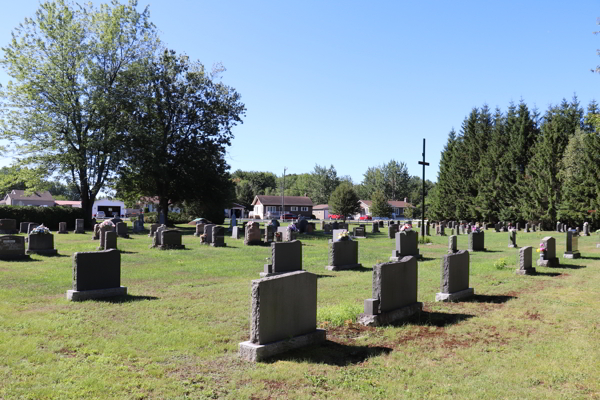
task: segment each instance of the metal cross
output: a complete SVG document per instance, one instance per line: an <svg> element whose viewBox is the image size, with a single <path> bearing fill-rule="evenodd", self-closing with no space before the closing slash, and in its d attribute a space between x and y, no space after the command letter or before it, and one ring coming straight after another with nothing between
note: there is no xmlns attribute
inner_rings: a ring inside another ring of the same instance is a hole
<svg viewBox="0 0 600 400"><path fill-rule="evenodd" d="M426 140L424 137L423 142L423 151L422 155L423 157L423 161L419 161L418 164L423 165L423 180L422 199L422 225L424 228L425 210L425 167L430 165L428 164L430 163L425 162L425 146Z"/></svg>

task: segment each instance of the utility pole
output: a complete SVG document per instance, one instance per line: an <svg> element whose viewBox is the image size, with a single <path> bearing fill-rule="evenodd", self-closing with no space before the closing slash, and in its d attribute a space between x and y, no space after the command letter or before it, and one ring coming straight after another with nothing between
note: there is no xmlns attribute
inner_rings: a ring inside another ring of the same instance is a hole
<svg viewBox="0 0 600 400"><path fill-rule="evenodd" d="M285 188L285 175L287 168L288 167L284 167L283 179L282 188L281 199L282 197L282 210L280 214L280 219L285 212L284 213L285 208L284 194Z"/></svg>
<svg viewBox="0 0 600 400"><path fill-rule="evenodd" d="M422 223L423 231L425 231L424 225L425 213L425 167L430 165L428 164L430 163L425 162L425 152L426 140L424 137L423 142L423 151L422 155L424 160L417 163L423 166L423 173L422 171L423 177L422 200Z"/></svg>

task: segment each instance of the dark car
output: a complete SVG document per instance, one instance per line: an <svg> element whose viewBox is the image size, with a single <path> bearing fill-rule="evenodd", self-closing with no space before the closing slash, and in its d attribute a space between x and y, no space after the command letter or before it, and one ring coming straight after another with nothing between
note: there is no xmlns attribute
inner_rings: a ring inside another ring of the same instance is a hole
<svg viewBox="0 0 600 400"><path fill-rule="evenodd" d="M280 219L284 220L293 219L297 219L298 217L296 215L292 214L282 214L280 217Z"/></svg>

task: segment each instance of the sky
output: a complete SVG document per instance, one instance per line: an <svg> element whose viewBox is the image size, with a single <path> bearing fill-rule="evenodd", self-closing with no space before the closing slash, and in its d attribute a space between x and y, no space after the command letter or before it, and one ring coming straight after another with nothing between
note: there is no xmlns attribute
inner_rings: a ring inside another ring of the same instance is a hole
<svg viewBox="0 0 600 400"><path fill-rule="evenodd" d="M589 71L599 65L600 36L593 35L600 12L599 1L514 1L492 2L470 1L326 1L318 0L290 1L176 0L147 2L139 0L139 9L149 6L152 21L157 27L164 45L209 67L220 62L227 68L222 80L240 93L247 110L242 124L233 129L235 137L226 157L232 171L269 171L277 175L311 173L316 165L334 166L339 176L350 176L354 183L360 183L367 169L393 160L406 163L410 174L421 176L422 146L426 138L427 179L436 180L441 152L452 128L458 130L472 108L484 105L506 111L509 103L522 101L543 113L550 106L576 94L583 107L596 98L600 83L600 75ZM10 43L11 32L26 17L32 17L39 6L38 0L0 1L0 48ZM0 166L11 164L12 158L0 156ZM0 68L0 85L10 79Z"/></svg>

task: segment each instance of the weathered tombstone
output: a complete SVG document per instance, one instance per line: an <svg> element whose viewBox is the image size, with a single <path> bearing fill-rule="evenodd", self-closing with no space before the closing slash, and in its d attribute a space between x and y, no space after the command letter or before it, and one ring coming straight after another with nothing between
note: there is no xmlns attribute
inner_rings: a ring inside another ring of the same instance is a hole
<svg viewBox="0 0 600 400"><path fill-rule="evenodd" d="M104 225L105 224L100 224L99 231L99 240L100 242L98 247L97 250L105 250L104 246L106 241L105 237L107 232L113 232L113 226L108 224Z"/></svg>
<svg viewBox="0 0 600 400"><path fill-rule="evenodd" d="M395 250L392 251L392 256L390 257L390 261L398 261L407 256L414 256L415 258L419 258L422 256L419 254L418 243L418 235L416 231L409 230L411 231L404 231L396 233L395 240Z"/></svg>
<svg viewBox="0 0 600 400"><path fill-rule="evenodd" d="M250 222L246 224L245 231L244 245L261 245L262 243L260 230L258 222Z"/></svg>
<svg viewBox="0 0 600 400"><path fill-rule="evenodd" d="M239 344L239 358L254 362L260 361L274 355L298 348L323 342L326 337L326 330L316 329L317 311L317 275L304 271L298 271L264 278L252 281L251 296L252 297L250 340Z"/></svg>
<svg viewBox="0 0 600 400"><path fill-rule="evenodd" d="M580 253L578 250L578 235L572 231L566 231L566 250L563 255L563 258L567 258L572 259L580 258Z"/></svg>
<svg viewBox="0 0 600 400"><path fill-rule="evenodd" d="M8 235L4 236L0 236L0 260L9 260L30 259L29 255L26 254L25 245L25 237L13 235Z"/></svg>
<svg viewBox="0 0 600 400"><path fill-rule="evenodd" d="M556 225L556 232L561 232L562 225L559 220L558 222L557 220Z"/></svg>
<svg viewBox="0 0 600 400"><path fill-rule="evenodd" d="M0 234L7 234L11 235L16 234L20 231L17 230L17 223L15 219L0 219Z"/></svg>
<svg viewBox="0 0 600 400"><path fill-rule="evenodd" d="M517 247L516 241L516 237L517 233L516 230L513 230L509 232L509 242L508 246L509 248L513 248Z"/></svg>
<svg viewBox="0 0 600 400"><path fill-rule="evenodd" d="M151 224L150 226L150 230L148 236L153 238L157 230L160 226L160 224L156 224Z"/></svg>
<svg viewBox="0 0 600 400"><path fill-rule="evenodd" d="M399 229L399 226L397 225L389 225L388 230L388 238L391 239L395 239L395 236Z"/></svg>
<svg viewBox="0 0 600 400"><path fill-rule="evenodd" d="M99 240L100 238L100 224L95 224L94 226L92 240Z"/></svg>
<svg viewBox="0 0 600 400"><path fill-rule="evenodd" d="M540 253L540 257L537 261L537 266L552 267L557 267L559 264L559 260L556 256L556 246L555 239L549 236L543 238L541 244L544 246L545 250Z"/></svg>
<svg viewBox="0 0 600 400"><path fill-rule="evenodd" d="M271 242L271 264L264 264L264 272L260 273L260 276L264 277L279 274L302 270L302 244L299 240L295 240L288 242Z"/></svg>
<svg viewBox="0 0 600 400"><path fill-rule="evenodd" d="M589 224L586 220L583 225L583 236L590 236L589 225Z"/></svg>
<svg viewBox="0 0 600 400"><path fill-rule="evenodd" d="M203 244L210 245L213 241L213 227L217 225L214 224L205 224L204 228L204 232L201 236L201 243Z"/></svg>
<svg viewBox="0 0 600 400"><path fill-rule="evenodd" d="M157 247L162 250L185 249L185 245L182 244L182 235L181 231L177 230L166 230L168 229L160 230L160 228L157 232L157 236L160 236L160 243ZM220 228L224 230L221 226Z"/></svg>
<svg viewBox="0 0 600 400"><path fill-rule="evenodd" d="M443 223L440 223L440 224L436 226L436 235L441 236L446 236L445 232L445 228Z"/></svg>
<svg viewBox="0 0 600 400"><path fill-rule="evenodd" d="M471 251L485 251L485 236L484 238L485 233L482 231L478 232L473 232L469 233L468 250Z"/></svg>
<svg viewBox="0 0 600 400"><path fill-rule="evenodd" d="M75 229L74 233L79 234L85 234L84 224L84 220L82 219L76 219L75 224Z"/></svg>
<svg viewBox="0 0 600 400"><path fill-rule="evenodd" d="M67 225L67 223L65 222L59 222L59 229L58 234L68 234Z"/></svg>
<svg viewBox="0 0 600 400"><path fill-rule="evenodd" d="M441 267L441 292L436 294L436 301L452 301L472 296L474 295L474 289L469 287L469 251L461 250L456 253L444 255Z"/></svg>
<svg viewBox="0 0 600 400"><path fill-rule="evenodd" d="M200 237L203 233L204 235L204 230L205 224L203 223L197 223L196 225L196 229L194 235L196 237Z"/></svg>
<svg viewBox="0 0 600 400"><path fill-rule="evenodd" d="M95 252L77 252L73 254L73 289L67 291L66 296L68 300L75 301L116 296L122 296L127 294L127 288L120 285L120 251L113 249Z"/></svg>
<svg viewBox="0 0 600 400"><path fill-rule="evenodd" d="M214 247L226 247L226 244L224 240L225 230L226 229L222 226L216 225L212 227L212 242L209 244Z"/></svg>
<svg viewBox="0 0 600 400"><path fill-rule="evenodd" d="M265 227L264 242L269 243L274 241L274 235L276 231L276 227L272 225L266 225Z"/></svg>
<svg viewBox="0 0 600 400"><path fill-rule="evenodd" d="M341 234L346 233L347 235L348 231L344 229L334 229L332 233L332 238L333 242L337 242L338 241L343 240L340 236Z"/></svg>
<svg viewBox="0 0 600 400"><path fill-rule="evenodd" d="M518 259L518 267L515 272L520 275L530 275L536 273L536 269L532 266L532 246L527 246L521 248L519 252Z"/></svg>
<svg viewBox="0 0 600 400"><path fill-rule="evenodd" d="M234 226L232 229L232 236L230 236L234 239L240 239L240 234L241 228L237 226Z"/></svg>
<svg viewBox="0 0 600 400"><path fill-rule="evenodd" d="M116 232L112 231L108 231L104 233L104 250L115 249L117 249L117 238L118 236Z"/></svg>
<svg viewBox="0 0 600 400"><path fill-rule="evenodd" d="M453 236L449 236L448 247L448 254L453 254L457 252L458 251L457 246L457 236L455 235L451 235Z"/></svg>
<svg viewBox="0 0 600 400"><path fill-rule="evenodd" d="M363 267L358 262L358 242L348 239L346 240L337 240L339 241L329 240L329 265L324 268L334 271L339 270L344 270Z"/></svg>
<svg viewBox="0 0 600 400"><path fill-rule="evenodd" d="M28 235L28 248L25 254L57 255L57 251L54 247L54 236L50 233L36 233L35 229L33 232Z"/></svg>
<svg viewBox="0 0 600 400"><path fill-rule="evenodd" d="M356 238L365 238L367 237L366 233L366 229L363 227L354 227L353 230L353 236Z"/></svg>
<svg viewBox="0 0 600 400"><path fill-rule="evenodd" d="M538 225L538 231L541 232L542 232L542 225L540 222Z"/></svg>
<svg viewBox="0 0 600 400"><path fill-rule="evenodd" d="M21 222L19 225L19 233L23 234L27 234L28 232L28 225L33 222Z"/></svg>
<svg viewBox="0 0 600 400"><path fill-rule="evenodd" d="M372 225L372 233L379 233L379 224L377 222L373 222Z"/></svg>
<svg viewBox="0 0 600 400"><path fill-rule="evenodd" d="M459 236L461 233L461 226L459 225L457 225L453 231L455 231L456 236Z"/></svg>
<svg viewBox="0 0 600 400"><path fill-rule="evenodd" d="M118 222L116 225L116 235L122 238L129 238L129 237L127 229L127 224L123 222Z"/></svg>
<svg viewBox="0 0 600 400"><path fill-rule="evenodd" d="M162 235L161 233L167 229L165 225L160 225L156 230L153 237L153 243L148 247L153 248L154 248L162 246Z"/></svg>
<svg viewBox="0 0 600 400"><path fill-rule="evenodd" d="M285 231L284 241L292 241L297 239L297 229L295 229L290 225L286 226L288 227L284 227Z"/></svg>
<svg viewBox="0 0 600 400"><path fill-rule="evenodd" d="M389 324L408 317L422 310L422 303L417 301L418 279L418 267L416 257L407 256L397 261L379 264L373 266L372 298L364 301L364 312L358 316L358 323L368 326L377 326Z"/></svg>

